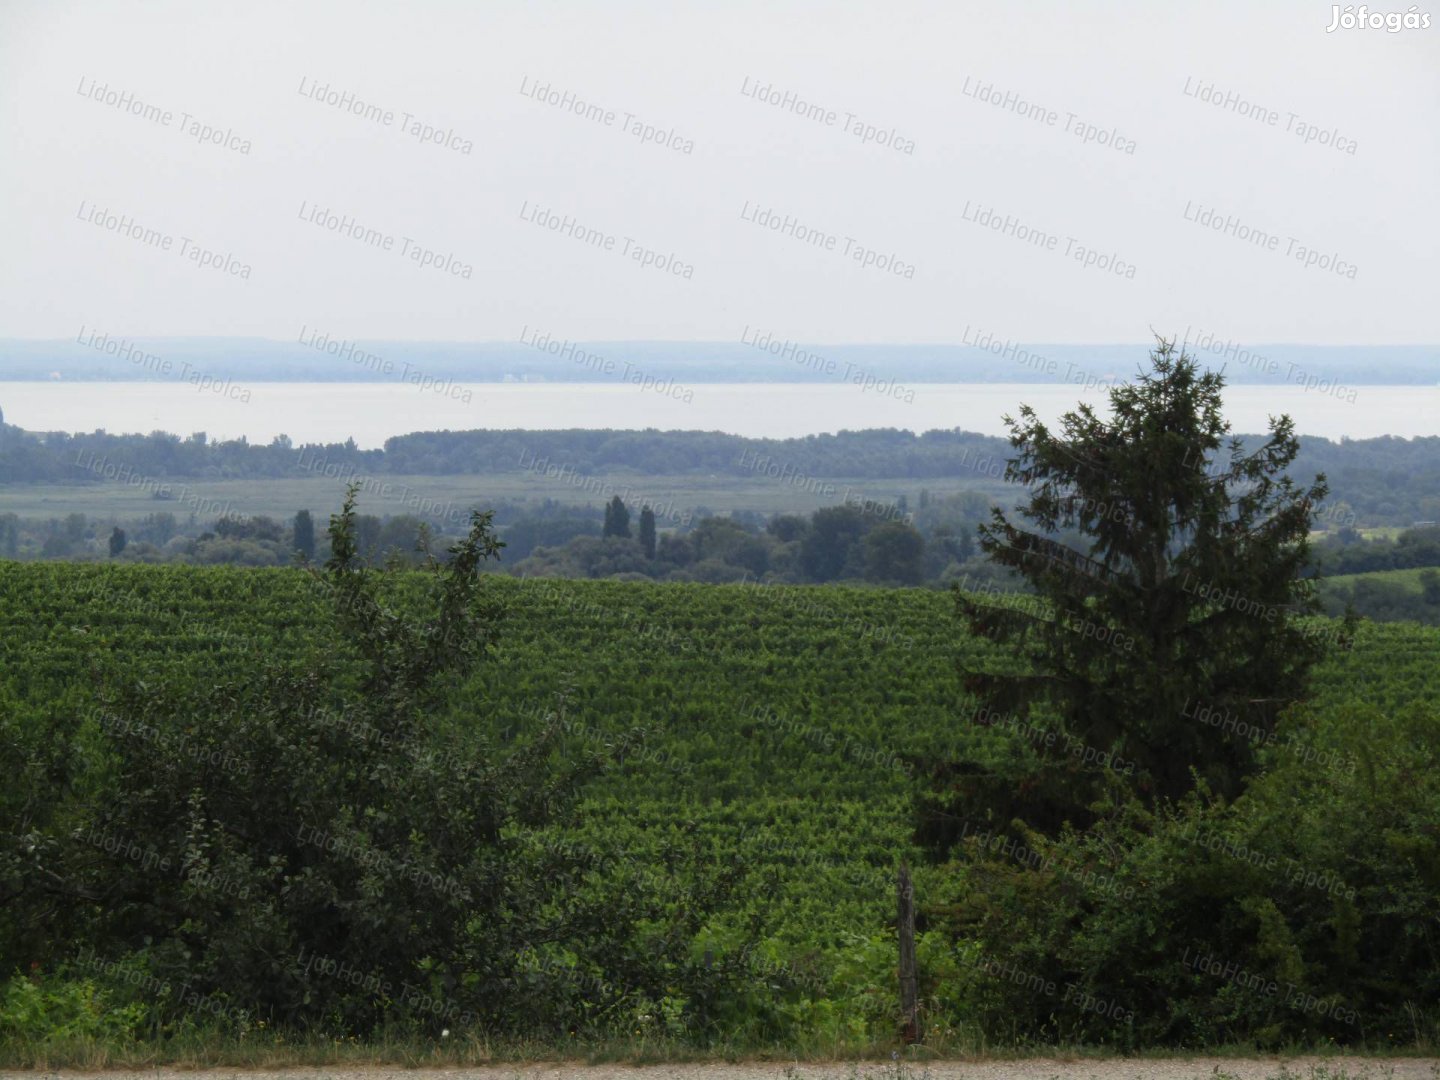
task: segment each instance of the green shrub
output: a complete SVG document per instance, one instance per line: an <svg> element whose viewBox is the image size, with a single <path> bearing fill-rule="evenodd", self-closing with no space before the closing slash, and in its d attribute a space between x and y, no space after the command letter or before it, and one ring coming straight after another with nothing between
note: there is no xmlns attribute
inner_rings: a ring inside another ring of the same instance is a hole
<svg viewBox="0 0 1440 1080"><path fill-rule="evenodd" d="M961 996L988 1032L1008 1031L1022 1041L1074 1041L1121 1046L1318 1043L1383 1045L1426 1041L1436 1035L1440 977L1440 714L1421 706L1393 713L1355 706L1328 714L1322 726L1306 715L1291 717L1265 751L1271 766L1232 804L1200 792L1154 814L1133 806L1105 818L1086 833L1067 831L1054 841L1029 832L1023 845L970 838L958 865L957 901L937 913L950 931L956 967L970 971Z"/></svg>
<svg viewBox="0 0 1440 1080"><path fill-rule="evenodd" d="M0 990L0 1034L5 1041L38 1043L84 1039L131 1039L146 1020L146 1008L140 1003L118 1004L91 979L44 979L38 976L28 977L16 974Z"/></svg>

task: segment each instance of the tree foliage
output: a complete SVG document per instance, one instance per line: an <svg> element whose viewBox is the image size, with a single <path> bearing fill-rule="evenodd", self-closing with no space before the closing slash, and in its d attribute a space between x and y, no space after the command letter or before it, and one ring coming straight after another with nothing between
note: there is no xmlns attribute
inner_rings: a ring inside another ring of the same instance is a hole
<svg viewBox="0 0 1440 1080"><path fill-rule="evenodd" d="M656 531L656 519L654 511L647 505L641 511L639 523L639 533L638 538L647 559L653 560L656 555L657 536Z"/></svg>
<svg viewBox="0 0 1440 1080"><path fill-rule="evenodd" d="M316 551L314 522L310 511L301 509L295 516L292 528L292 541L295 551L307 561L313 559Z"/></svg>
<svg viewBox="0 0 1440 1080"><path fill-rule="evenodd" d="M631 537L629 511L620 496L616 494L607 505L602 533L603 537L614 537L627 539Z"/></svg>
<svg viewBox="0 0 1440 1080"><path fill-rule="evenodd" d="M125 681L114 689L95 723L109 778L50 873L53 895L75 902L88 939L156 979L261 1016L332 1022L343 1030L365 1031L383 1019L431 1028L483 1011L514 995L517 969L526 951L595 930L601 917L562 901L584 871L584 860L567 853L536 853L526 836L570 805L582 779L599 765L593 753L558 763L553 750L564 720L549 712L525 741L499 751L439 722L442 700L486 659L503 615L479 571L499 551L486 514L475 513L468 537L429 562L428 613L418 614L385 573L370 569L359 557L353 489L330 527L331 558L313 580L335 619L336 638L293 665L273 659L257 671L221 671L200 683Z"/></svg>
<svg viewBox="0 0 1440 1080"><path fill-rule="evenodd" d="M887 522L874 528L864 538L866 580L883 583L915 586L921 584L925 569L924 563L925 543L921 535L913 528L901 522Z"/></svg>
<svg viewBox="0 0 1440 1080"><path fill-rule="evenodd" d="M1022 664L967 671L966 687L984 703L981 723L1023 723L1093 751L1093 763L1056 753L1023 787L1031 796L1016 803L1013 777L970 775L959 784L968 795L1005 788L1004 810L1050 830L1067 820L1085 824L1098 798L1139 794L1147 803L1184 796L1198 774L1216 791L1232 797L1255 766L1255 747L1272 731L1283 708L1302 697L1310 669L1328 645L1297 619L1316 609L1313 581L1307 578L1311 518L1327 490L1323 475L1301 488L1287 474L1299 447L1289 417L1272 418L1269 438L1251 450L1231 435L1221 410L1224 381L1161 339L1137 380L1111 389L1108 419L1085 403L1063 416L1055 432L1027 406L1007 422L1015 452L1005 476L1030 490L1017 521L999 507L979 532L979 545L991 560L1031 585L1035 596L957 596L958 608L972 630L1021 658ZM932 837L943 845L948 831L938 821ZM1061 534L1081 536L1081 546L1065 544ZM1127 763L1125 771L1105 767L1116 758Z"/></svg>

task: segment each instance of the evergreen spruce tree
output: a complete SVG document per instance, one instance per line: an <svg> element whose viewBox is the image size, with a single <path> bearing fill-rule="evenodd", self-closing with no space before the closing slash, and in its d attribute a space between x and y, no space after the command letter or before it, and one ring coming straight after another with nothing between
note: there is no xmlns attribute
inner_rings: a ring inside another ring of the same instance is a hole
<svg viewBox="0 0 1440 1080"><path fill-rule="evenodd" d="M1310 667L1325 653L1328 639L1297 619L1317 609L1307 539L1316 506L1328 492L1323 474L1301 489L1285 473L1299 448L1290 417L1272 418L1268 438L1248 452L1221 415L1222 374L1200 371L1192 359L1162 338L1136 381L1112 388L1108 420L1083 403L1052 431L1027 405L1005 420L1016 452L1005 477L1029 487L1029 502L1018 511L1028 528L997 507L978 531L979 545L989 558L1027 582L1035 595L975 597L957 591L958 608L971 630L1007 648L1009 662L964 674L978 705L971 718L1031 735L1039 757L1038 774L1016 775L992 759L953 762L936 769L939 789L930 802L921 835L942 848L952 839L956 812L973 819L978 806L997 824L1020 818L1043 830L1087 822L1107 788L1121 797L1138 796L1148 804L1185 795L1199 775L1212 790L1232 796L1238 792L1284 708L1302 697Z"/></svg>

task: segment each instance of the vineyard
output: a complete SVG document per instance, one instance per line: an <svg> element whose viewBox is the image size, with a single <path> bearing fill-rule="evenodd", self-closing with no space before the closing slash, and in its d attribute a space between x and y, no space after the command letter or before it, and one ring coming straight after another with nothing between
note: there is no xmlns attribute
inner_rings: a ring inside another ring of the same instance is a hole
<svg viewBox="0 0 1440 1080"><path fill-rule="evenodd" d="M980 728L967 720L977 706L961 690L961 670L985 660L992 646L963 635L950 594L920 590L516 580L496 575L485 582L507 609L494 657L453 698L457 718L491 744L523 741L546 714L560 713L566 742L576 750L607 748L617 764L587 789L576 820L551 830L554 845L585 844L615 869L652 881L687 872L667 855L678 842L707 862L740 868L744 905L717 913L695 946L721 951L757 918L764 927L753 991L763 998L773 970L800 977L784 1018L817 1039L860 1040L890 1031L894 1015L894 871L900 859L914 863L921 907L946 901L955 890L946 871L926 864L911 838L915 763L951 756L961 743L994 739L997 753L1023 750L1022 733ZM310 577L299 571L0 563L0 714L5 738L22 744L36 732L70 731L81 755L99 690L117 680L180 679L199 685L261 665L335 648L325 600ZM1440 632L1407 624L1363 625L1352 649L1336 652L1317 671L1314 711L1321 733L1361 707L1389 713L1440 705ZM941 970L946 946L922 925L921 963ZM940 1034L966 1021L938 1011ZM663 1025L666 1019L647 1012L633 1023Z"/></svg>

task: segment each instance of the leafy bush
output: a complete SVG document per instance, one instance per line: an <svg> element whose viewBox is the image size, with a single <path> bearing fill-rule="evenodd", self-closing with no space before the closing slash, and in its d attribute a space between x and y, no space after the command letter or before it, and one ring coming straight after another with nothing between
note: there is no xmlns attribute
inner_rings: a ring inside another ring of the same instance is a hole
<svg viewBox="0 0 1440 1080"><path fill-rule="evenodd" d="M433 562L432 619L412 618L382 593L382 577L361 564L355 542L353 495L332 525L333 556L316 584L334 605L340 636L301 660L218 674L209 681L128 682L116 688L96 722L108 773L72 836L63 874L73 894L90 905L91 932L120 956L135 953L157 984L186 985L208 1005L235 1000L262 1015L332 1022L347 1030L367 1030L385 1017L437 1027L486 1002L526 939L547 926L538 913L547 891L579 868L519 864L513 831L536 825L564 806L582 768L556 770L544 736L503 758L457 744L429 718L449 679L481 661L495 638L499 609L482 594L477 569L497 549L482 515L445 565Z"/></svg>
<svg viewBox="0 0 1440 1080"><path fill-rule="evenodd" d="M8 1042L81 1039L132 1038L146 1017L146 1009L136 1002L118 1006L92 979L50 980L16 974L0 990L0 1032Z"/></svg>
<svg viewBox="0 0 1440 1080"><path fill-rule="evenodd" d="M384 1023L431 1031L452 1026L520 1027L566 1019L574 998L664 1002L674 985L697 1003L724 991L724 978L686 962L690 938L724 885L693 873L689 890L638 889L624 895L592 886L595 856L583 848L535 844L536 831L568 814L584 781L602 766L602 749L559 754L567 722L563 709L548 711L502 749L475 734L481 718L446 705L491 650L502 613L479 570L498 549L486 515L475 515L469 537L432 563L424 596L403 595L416 581L369 569L356 542L353 491L330 530L332 556L314 585L334 610L335 630L290 661L118 683L79 741L94 757L68 834L53 828L39 838L54 849L27 879L17 874L21 920L62 896L73 915L72 939L100 943L81 964L87 977L116 980L135 973L162 1009L212 1017L223 1026L257 1017L345 1032L369 1033ZM6 853L15 862L40 859L28 848Z"/></svg>
<svg viewBox="0 0 1440 1080"><path fill-rule="evenodd" d="M1151 813L1133 805L1103 819L1087 833L1068 831L1054 840L1030 832L1023 844L977 836L967 838L955 900L938 913L953 937L956 967L969 973L960 996L985 1030L1029 1041L1073 1040L1126 1047L1250 1042L1267 1048L1290 1042L1421 1043L1439 1032L1440 968L1440 715L1422 706L1392 714L1354 705L1324 717L1292 716L1264 751L1271 767L1232 803L1200 791L1173 807Z"/></svg>

